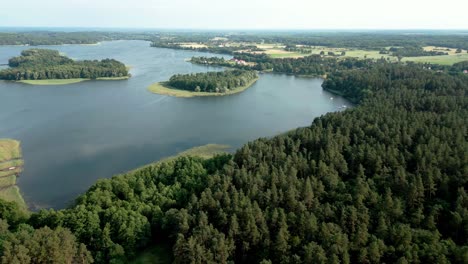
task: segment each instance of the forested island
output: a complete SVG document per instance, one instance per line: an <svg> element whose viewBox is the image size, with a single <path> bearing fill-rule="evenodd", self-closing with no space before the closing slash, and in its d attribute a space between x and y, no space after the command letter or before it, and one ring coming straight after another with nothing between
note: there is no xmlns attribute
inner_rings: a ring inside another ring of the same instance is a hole
<svg viewBox="0 0 468 264"><path fill-rule="evenodd" d="M0 71L0 79L15 81L21 81L32 84L52 84L57 83L64 84L68 82L74 82L92 79L111 80L117 80L126 79L130 77L127 67L122 63L113 59L76 61L62 55L57 50L39 49L29 49L21 52L21 56L10 58L8 65L11 67ZM55 80L63 80L58 82Z"/></svg>
<svg viewBox="0 0 468 264"><path fill-rule="evenodd" d="M227 95L240 92L251 86L258 78L256 71L251 71L235 69L221 72L212 72L189 74L177 74L172 76L167 82L157 83L149 87L150 92L183 97L202 96L223 95Z"/></svg>
<svg viewBox="0 0 468 264"><path fill-rule="evenodd" d="M52 259L57 262L96 263L126 263L131 261L141 249L162 245L173 248L172 259L176 263L465 263L467 254L468 207L466 153L468 146L466 139L468 108L468 76L460 72L436 72L418 64L391 63L381 61L366 66L330 72L322 86L356 101L359 105L346 111L331 113L315 119L311 125L273 138L256 140L245 145L233 154L222 154L209 159L182 157L98 182L76 200L73 206L64 210L45 210L29 215L22 213L15 204L0 201L1 254L3 263L16 262L27 263L32 258ZM46 256L39 254L45 246L50 253Z"/></svg>

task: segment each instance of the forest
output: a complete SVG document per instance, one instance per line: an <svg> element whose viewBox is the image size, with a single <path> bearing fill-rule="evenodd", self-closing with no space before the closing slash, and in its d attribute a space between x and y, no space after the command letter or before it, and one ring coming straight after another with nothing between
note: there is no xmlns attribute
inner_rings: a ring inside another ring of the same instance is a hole
<svg viewBox="0 0 468 264"><path fill-rule="evenodd" d="M234 70L229 70L221 72L212 72L189 74L177 74L172 76L166 84L173 88L198 92L219 92L224 93L230 90L247 85L254 80L258 78L257 72L250 70L252 71L240 70L236 69Z"/></svg>
<svg viewBox="0 0 468 264"><path fill-rule="evenodd" d="M419 47L391 47L390 46L389 51L393 56L402 57L410 57L429 56L433 56L448 55L448 53L447 52L439 51L425 51L423 48Z"/></svg>
<svg viewBox="0 0 468 264"><path fill-rule="evenodd" d="M114 59L93 60L75 61L67 57L62 55L57 50L37 49L29 49L21 52L21 56L11 58L9 61L10 68L5 69L0 71L0 79L7 80L34 80L57 79L66 79L79 78L94 79L104 77L122 77L129 76L129 72L124 64Z"/></svg>
<svg viewBox="0 0 468 264"><path fill-rule="evenodd" d="M195 157L184 157L99 181L65 210L44 210L27 215L13 203L0 202L0 252L2 263L92 263L127 263L142 249L162 241L171 244L174 263L445 263L468 263L468 257L468 167L466 162L468 101L468 76L458 71L433 71L420 64L404 64L383 62L329 72L323 87L344 95L359 104L355 108L318 117L309 125L272 138L262 138L244 145L233 154L219 155L207 160ZM467 63L456 66L464 69Z"/></svg>

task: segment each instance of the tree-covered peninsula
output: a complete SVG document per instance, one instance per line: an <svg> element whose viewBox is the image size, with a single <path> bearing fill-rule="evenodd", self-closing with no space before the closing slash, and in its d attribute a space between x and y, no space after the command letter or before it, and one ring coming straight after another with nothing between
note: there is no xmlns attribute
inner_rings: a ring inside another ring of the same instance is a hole
<svg viewBox="0 0 468 264"><path fill-rule="evenodd" d="M21 52L21 56L10 58L8 65L11 67L0 71L0 79L16 81L25 81L31 83L39 83L44 80L48 84L53 84L52 80L73 80L73 82L90 79L124 79L129 77L129 73L127 67L122 63L113 59L76 61L61 54L57 50L39 49L29 49Z"/></svg>
<svg viewBox="0 0 468 264"><path fill-rule="evenodd" d="M181 97L203 96L226 95L240 92L251 86L258 78L256 71L249 70L251 71L235 69L221 72L212 72L189 74L177 74L172 76L167 82L157 83L150 86L149 89L151 92Z"/></svg>

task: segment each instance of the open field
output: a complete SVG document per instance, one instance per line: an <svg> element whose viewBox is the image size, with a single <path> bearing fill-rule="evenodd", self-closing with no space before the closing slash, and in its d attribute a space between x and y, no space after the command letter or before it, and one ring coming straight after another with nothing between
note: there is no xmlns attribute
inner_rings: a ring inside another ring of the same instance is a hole
<svg viewBox="0 0 468 264"><path fill-rule="evenodd" d="M21 207L26 208L25 202L20 193L19 189L16 185L16 174L19 174L22 170L23 160L21 160L20 142L15 140L7 139L0 139L0 199L11 201L15 202L21 206Z"/></svg>
<svg viewBox="0 0 468 264"><path fill-rule="evenodd" d="M150 92L163 95L186 98L201 96L224 96L239 93L245 90L254 84L258 79L258 77L243 87L242 86L224 93L199 92L195 92L184 90L177 89L169 87L163 82L155 83L149 86L148 89Z"/></svg>
<svg viewBox="0 0 468 264"><path fill-rule="evenodd" d="M12 175L13 176L0 177L0 186L7 186L14 185L16 182L16 176Z"/></svg>
<svg viewBox="0 0 468 264"><path fill-rule="evenodd" d="M260 51L252 52L250 53L264 53L268 55L273 58L299 58L312 55L314 54L319 55L322 51L326 54L323 56L328 57L328 52L332 52L339 56L343 51L346 52L346 55L341 57L352 57L364 59L365 58L379 59L383 56L385 58L390 57L396 61L396 58L389 56L385 54L379 54L379 51L375 50L367 50L348 48L336 48L321 46L299 46L297 47L303 49L307 52L289 51L284 50L285 45L277 44L257 44L257 48L266 49L262 52Z"/></svg>
<svg viewBox="0 0 468 264"><path fill-rule="evenodd" d="M17 203L20 207L25 209L26 211L27 207L26 204L22 196L18 187L19 186L14 185L13 186L3 189L0 190L0 199Z"/></svg>
<svg viewBox="0 0 468 264"><path fill-rule="evenodd" d="M176 43L180 46L186 48L192 48L196 49L209 47L205 44L203 44L191 42L185 42L183 43Z"/></svg>
<svg viewBox="0 0 468 264"><path fill-rule="evenodd" d="M7 161L15 158L19 158L21 157L20 146L20 142L15 140L7 139L0 139L0 162Z"/></svg>
<svg viewBox="0 0 468 264"><path fill-rule="evenodd" d="M460 54L460 53L456 53L457 49L455 48L442 47L434 46L426 46L422 48L426 51L439 51L448 53L449 55L453 55ZM461 53L461 54L467 53L467 50L463 50L462 48Z"/></svg>
<svg viewBox="0 0 468 264"><path fill-rule="evenodd" d="M280 43L267 43L263 44L254 44L258 47L257 48L269 50L267 49L284 49L286 46Z"/></svg>
<svg viewBox="0 0 468 264"><path fill-rule="evenodd" d="M240 43L232 42L224 45L228 46L253 45L265 51L259 51L241 50L238 52L242 52L254 54L259 54L263 53L268 55L272 58L301 58L315 54L319 55L322 51L325 53L324 57L333 57L328 55L328 52L333 52L337 57L341 58L376 59L381 59L382 57L387 60L394 62L398 61L397 57L386 54L380 54L378 50L366 50L355 48L334 47L318 46L311 46L297 45L297 48L303 49L305 52L283 50L286 46L280 43ZM440 51L449 53L449 55L435 56L409 57L403 58L403 61L409 61L447 65L451 65L461 61L468 60L468 55L467 50L464 50L460 53L456 53L456 49L452 48L431 46L426 46L422 48L427 51ZM209 46L204 44L185 42L187 43L177 43L183 47L200 48L207 47ZM340 56L343 51L347 54ZM193 97L191 96L180 96L183 97Z"/></svg>
<svg viewBox="0 0 468 264"><path fill-rule="evenodd" d="M350 57L362 59L366 58L369 59L381 59L382 57L386 59L390 58L390 61L397 61L397 58L393 56L389 56L388 54L379 54L379 51L375 50L368 50L354 49L350 49L348 50L344 50L347 54L343 57Z"/></svg>
<svg viewBox="0 0 468 264"><path fill-rule="evenodd" d="M299 58L312 55L313 54L319 54L323 51L325 53L324 57L328 57L328 52L333 52L341 58L349 57L363 59L365 58L370 59L379 59L383 58L394 62L398 60L395 56L391 56L387 54L380 54L378 50L367 50L351 48L336 48L320 46L314 46L310 47L306 46L299 46L297 47L309 51L309 53L293 52L283 50L284 45L276 44L258 44L257 47L266 50L263 52L250 52L253 53L264 53L273 58ZM441 51L446 52L450 55L434 56L410 57L403 58L403 61L423 62L446 65L451 65L458 62L468 60L468 54L466 50L464 50L460 53L456 53L456 49L452 48L429 46L423 47L423 49L427 51ZM342 51L346 52L344 56L341 56Z"/></svg>
<svg viewBox="0 0 468 264"><path fill-rule="evenodd" d="M447 55L435 56L431 56L411 57L407 57L403 58L403 61L411 61L423 63L429 63L445 65L452 65L459 62L468 60L468 54L466 53L460 53L458 54Z"/></svg>
<svg viewBox="0 0 468 264"><path fill-rule="evenodd" d="M273 58L298 58L310 55L311 54L307 54L296 52L291 52L283 50L277 49L269 49L271 50L266 50L264 53L268 55Z"/></svg>
<svg viewBox="0 0 468 264"><path fill-rule="evenodd" d="M36 80L22 80L17 82L33 85L64 85L82 82L85 81L89 81L92 79L82 78L77 78L73 79L56 79ZM127 76L123 76L125 77L105 77L97 78L96 80L110 81L121 80L125 80L131 77Z"/></svg>
<svg viewBox="0 0 468 264"><path fill-rule="evenodd" d="M21 164L10 164L4 167L6 168L1 170L3 171L0 171L0 178L6 177L14 174L18 174L22 172L22 168L23 164L22 164L23 162L21 160ZM7 169L11 167L15 167L15 169L11 170L9 170Z"/></svg>

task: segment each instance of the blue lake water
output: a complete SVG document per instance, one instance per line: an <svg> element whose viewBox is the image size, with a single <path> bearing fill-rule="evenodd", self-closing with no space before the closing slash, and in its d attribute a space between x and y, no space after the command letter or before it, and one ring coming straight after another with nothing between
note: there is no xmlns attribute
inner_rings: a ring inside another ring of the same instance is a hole
<svg viewBox="0 0 468 264"><path fill-rule="evenodd" d="M297 127L310 125L314 118L332 111L338 111L341 106L351 104L342 98L321 90L322 79L300 78L286 75L262 74L257 82L243 93L221 97L178 98L153 94L146 90L150 83L167 80L172 74L222 70L221 68L193 65L185 60L193 56L221 56L190 51L152 48L144 41L112 41L94 45L69 45L40 47L56 49L75 59L93 59L114 58L123 62L131 67L132 78L125 81L91 81L61 86L38 86L0 81L0 138L13 138L21 141L25 167L18 184L27 203L33 208L63 208L98 179L110 177L195 146L211 143L230 145L234 149L256 138L273 136ZM22 50L30 48L23 46L1 46L0 51L0 64L6 64L10 57L19 55Z"/></svg>

